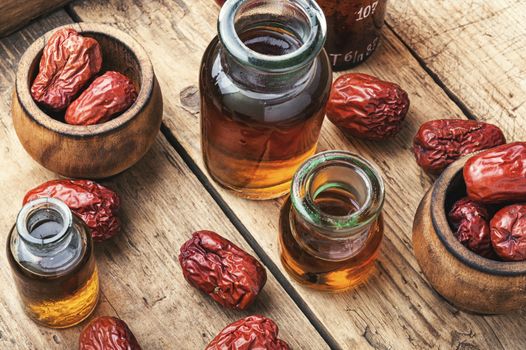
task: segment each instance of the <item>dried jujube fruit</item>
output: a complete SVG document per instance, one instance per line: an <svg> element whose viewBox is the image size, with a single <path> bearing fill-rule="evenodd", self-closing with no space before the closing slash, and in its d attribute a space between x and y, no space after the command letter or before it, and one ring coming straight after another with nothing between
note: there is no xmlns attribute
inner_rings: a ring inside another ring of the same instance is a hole
<svg viewBox="0 0 526 350"><path fill-rule="evenodd" d="M278 338L279 329L275 322L265 317L261 316L255 315L237 321L229 325L220 332L204 350L291 350L286 342Z"/></svg>
<svg viewBox="0 0 526 350"><path fill-rule="evenodd" d="M185 278L190 284L211 296L215 301L224 306L241 310L246 309L255 299L264 286L267 278L265 269L256 259L231 242L212 231L198 231L193 234L191 239L183 244L180 250L179 261Z"/></svg>
<svg viewBox="0 0 526 350"><path fill-rule="evenodd" d="M44 48L42 57L40 61L38 73L31 87L31 94L34 100L46 109L56 112L63 111L80 92L80 91L101 68L102 64L102 56L100 46L95 39L82 36L72 28L63 28L54 32L48 40Z"/></svg>
<svg viewBox="0 0 526 350"><path fill-rule="evenodd" d="M81 332L79 340L79 349L82 350L142 350L135 337L125 322L118 318L107 316L102 316L91 321Z"/></svg>
<svg viewBox="0 0 526 350"><path fill-rule="evenodd" d="M68 124L79 125L91 125L106 122L129 108L137 98L137 92L133 84L129 78L122 74L114 71L108 71L94 80L87 89L83 91L79 97L70 104L66 111L65 120Z"/></svg>
<svg viewBox="0 0 526 350"><path fill-rule="evenodd" d="M496 253L505 261L522 261L526 260L526 204L514 204L503 208L496 213L490 222L491 232L491 242Z"/></svg>
<svg viewBox="0 0 526 350"><path fill-rule="evenodd" d="M27 192L23 200L23 204L39 198L49 197L58 199L64 202L74 213L80 217L89 228L94 241L102 241L112 237L118 233L120 229L120 221L117 215L120 204L119 196L113 191L108 188L89 180L52 180L42 184Z"/></svg>
<svg viewBox="0 0 526 350"><path fill-rule="evenodd" d="M423 124L414 138L413 145L413 150L417 163L427 174L438 175L449 165L464 155L481 150L491 148L506 143L505 137L503 133L497 126L479 121L454 119L442 119L429 121Z"/></svg>
<svg viewBox="0 0 526 350"><path fill-rule="evenodd" d="M464 166L463 173L468 196L474 200L483 203L498 203L526 201L526 142L516 142L499 146L479 153L469 159Z"/></svg>
<svg viewBox="0 0 526 350"><path fill-rule="evenodd" d="M397 84L381 80L370 75L355 73L349 73L341 76L334 82L327 108L327 117L346 134L366 139L379 140L392 136L399 132L403 121L408 111L410 103L407 93Z"/></svg>
<svg viewBox="0 0 526 350"><path fill-rule="evenodd" d="M460 242L470 250L484 257L491 258L495 255L492 248L490 236L489 216L488 211L485 207L478 203L466 197L455 202L448 215L448 219L454 230L455 235Z"/></svg>

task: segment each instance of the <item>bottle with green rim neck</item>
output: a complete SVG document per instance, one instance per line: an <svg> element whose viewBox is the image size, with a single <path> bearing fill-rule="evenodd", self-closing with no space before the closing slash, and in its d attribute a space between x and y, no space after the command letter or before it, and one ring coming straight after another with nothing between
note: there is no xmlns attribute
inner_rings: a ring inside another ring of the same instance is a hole
<svg viewBox="0 0 526 350"><path fill-rule="evenodd" d="M316 155L305 162L298 170L293 179L291 193L281 210L279 244L282 263L288 272L298 281L316 289L335 291L348 289L364 281L374 270L374 262L378 254L383 237L383 227L382 210L384 199L384 185L379 171L374 164L360 156L344 151L328 151Z"/></svg>

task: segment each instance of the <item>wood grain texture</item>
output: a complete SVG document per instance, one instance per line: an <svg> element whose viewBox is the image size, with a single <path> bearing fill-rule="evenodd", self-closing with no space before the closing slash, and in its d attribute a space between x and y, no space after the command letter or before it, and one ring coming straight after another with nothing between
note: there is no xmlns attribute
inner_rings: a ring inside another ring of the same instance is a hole
<svg viewBox="0 0 526 350"><path fill-rule="evenodd" d="M385 29L382 47L368 62L357 70L399 83L410 94L412 106L405 125L398 136L386 142L378 143L348 140L326 120L322 133L319 150L342 149L352 150L374 160L384 172L387 188L385 212L386 234L381 257L377 263L377 274L363 286L344 294L325 294L307 289L290 281L313 312L344 349L423 349L428 348L515 349L526 343L523 327L526 317L525 313L488 318L461 312L441 298L432 290L422 274L413 254L410 241L413 216L420 200L430 185L430 181L416 165L410 150L412 138L421 123L435 118L459 116L463 114L418 63L391 31ZM219 9L212 0L152 1L139 0L125 4L120 1L87 0L74 2L70 8L84 21L105 21L133 33L149 51L165 97L165 123L200 168L204 169L200 151L198 86L198 67L205 48L216 33L215 20ZM277 266L281 267L277 249L278 214L282 200L263 202L251 202L237 198L213 184L221 197Z"/></svg>
<svg viewBox="0 0 526 350"><path fill-rule="evenodd" d="M178 349L187 350L202 349L225 325L250 314L262 314L273 318L281 328L280 336L295 348L328 349L326 344L271 274L257 302L246 312L226 310L185 282L177 259L179 248L192 232L199 229L215 230L247 250L251 249L166 140L159 136L151 150L136 166L104 183L118 192L122 200L121 218L123 223L121 234L108 242L96 245L96 255L100 271L102 300L96 311L96 315L117 315L128 323L144 349ZM28 45L44 32L56 26L69 23L71 19L63 12L58 12L5 39L0 41L0 148L2 152L0 181L3 185L0 203L2 238L4 243L20 207L23 196L27 190L43 182L58 177L35 163L18 142L10 117L10 100L17 62ZM0 349L76 349L80 331L84 324L67 330L51 330L37 326L22 312L5 255L1 255L0 280L3 286L0 290Z"/></svg>
<svg viewBox="0 0 526 350"><path fill-rule="evenodd" d="M410 0L395 0L390 2L387 14L387 22L410 48L411 47L429 69L434 72L447 88L462 101L467 108L476 118L494 123L504 129L510 140L522 140L526 138L526 79L526 25L526 2L521 0L480 0L464 1L448 0L432 1Z"/></svg>
<svg viewBox="0 0 526 350"><path fill-rule="evenodd" d="M2 0L0 3L0 38L5 36L22 27L28 22L37 17L50 12L66 4L72 0L26 0L22 1L18 0Z"/></svg>

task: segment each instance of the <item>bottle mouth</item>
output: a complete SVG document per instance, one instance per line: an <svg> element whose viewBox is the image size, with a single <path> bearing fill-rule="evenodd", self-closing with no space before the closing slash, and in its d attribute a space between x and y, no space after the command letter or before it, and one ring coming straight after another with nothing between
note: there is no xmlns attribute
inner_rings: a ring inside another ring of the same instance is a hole
<svg viewBox="0 0 526 350"><path fill-rule="evenodd" d="M220 13L218 23L219 39L230 55L234 57L239 63L251 66L260 70L274 72L289 71L303 66L315 59L323 48L325 43L327 27L325 17L319 5L313 0L228 0L223 6ZM299 48L289 53L281 55L269 55L255 51L247 47L241 39L239 34L258 27L273 28L289 31L300 40L302 44Z"/></svg>
<svg viewBox="0 0 526 350"><path fill-rule="evenodd" d="M291 191L291 201L295 210L301 215L303 219L321 229L328 229L336 233L346 234L351 230L359 229L372 223L378 216L383 206L385 194L383 181L379 170L373 163L358 155L345 151L326 151L312 157L302 164L294 176ZM353 197L356 210L344 215L330 215L316 204L316 199L319 194L331 188L338 188L343 189Z"/></svg>
<svg viewBox="0 0 526 350"><path fill-rule="evenodd" d="M16 225L19 236L25 241L32 244L41 245L46 245L55 243L61 240L70 229L73 223L72 213L68 206L60 200L53 198L39 198L26 204L21 210L18 215ZM47 224L47 229L43 226ZM36 231L41 231L37 235ZM44 234L43 230L47 231Z"/></svg>

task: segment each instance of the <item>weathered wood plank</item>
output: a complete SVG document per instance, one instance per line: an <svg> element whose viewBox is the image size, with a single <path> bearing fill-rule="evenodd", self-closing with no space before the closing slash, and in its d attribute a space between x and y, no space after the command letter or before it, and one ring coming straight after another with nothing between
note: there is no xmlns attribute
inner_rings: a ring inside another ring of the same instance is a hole
<svg viewBox="0 0 526 350"><path fill-rule="evenodd" d="M427 67L434 72L447 88L462 101L475 117L494 123L505 129L508 137L512 140L522 140L526 138L526 83L524 79L526 75L526 26L526 2L520 0L466 1L444 0L440 1L396 0L389 4L387 22L402 39L406 43L413 49Z"/></svg>
<svg viewBox="0 0 526 350"><path fill-rule="evenodd" d="M27 0L23 1L15 0L2 0L0 3L0 37L3 37L13 32L17 29L22 27L28 22L37 17L50 12L64 5L71 0Z"/></svg>
<svg viewBox="0 0 526 350"><path fill-rule="evenodd" d="M526 336L522 330L526 315L520 314L490 318L471 315L458 311L443 300L430 288L420 271L412 252L410 241L413 216L420 199L430 185L430 181L417 167L410 151L412 137L421 123L429 119L463 115L460 111L419 65L392 32L386 29L383 45L377 54L358 70L400 83L410 93L412 104L406 125L396 138L382 143L347 141L338 130L327 121L324 126L320 149L336 148L353 150L374 160L384 170L387 186L387 201L385 209L386 237L378 265L378 273L364 285L350 292L341 294L326 294L306 289L292 282L298 292L343 348L409 349L441 348L504 349L507 344L513 348L526 342ZM204 169L200 151L198 100L196 96L199 63L205 48L216 32L215 19L219 10L212 0L195 1L183 0L175 2L138 0L124 5L119 1L86 0L73 3L71 8L82 20L108 22L136 35L150 53L165 94L165 123L199 166ZM282 200L263 202L251 202L237 198L216 186L216 190L275 263L281 267L277 250L277 227L278 211ZM508 327L496 327L505 323Z"/></svg>
<svg viewBox="0 0 526 350"><path fill-rule="evenodd" d="M152 149L141 162L128 171L105 182L121 195L123 206L121 212L123 231L118 237L96 246L96 255L99 266L103 298L96 311L98 315L118 315L129 324L144 349L202 349L227 324L247 315L256 313L272 317L281 327L281 336L295 348L324 349L328 348L316 331L271 274L262 294L253 307L245 312L227 311L187 284L182 275L177 259L179 248L194 230L213 229L250 251L248 245L164 137L160 135ZM0 148L2 152L0 182L4 185L0 202L2 237L4 243L15 218L25 191L46 180L57 178L54 174L41 167L27 155L18 141L10 118L10 100L17 61L26 48L37 36L54 27L72 21L64 12L58 12L5 39L0 41ZM59 331L39 327L26 317L20 307L5 255L0 270L0 280L3 286L0 290L0 349L76 349L81 326Z"/></svg>

